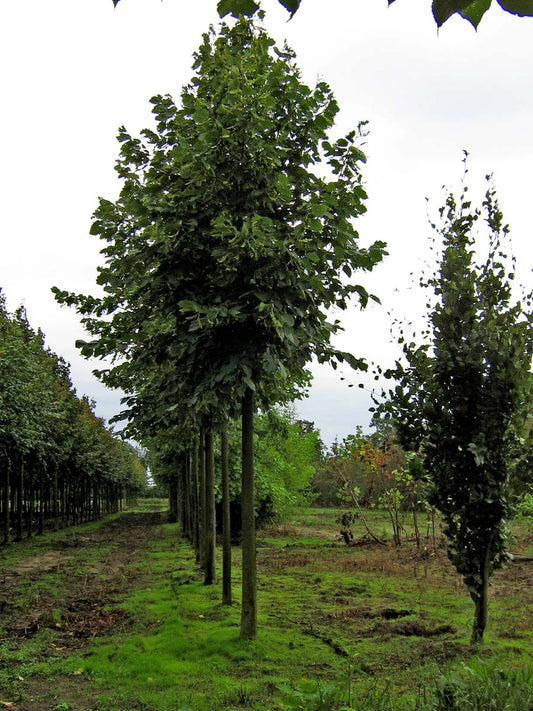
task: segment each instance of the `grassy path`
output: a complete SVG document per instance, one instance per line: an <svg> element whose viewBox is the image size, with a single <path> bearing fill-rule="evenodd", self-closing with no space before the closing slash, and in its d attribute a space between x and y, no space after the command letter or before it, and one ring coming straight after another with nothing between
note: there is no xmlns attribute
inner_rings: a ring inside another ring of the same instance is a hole
<svg viewBox="0 0 533 711"><path fill-rule="evenodd" d="M354 708L390 708L387 688L398 698L408 691L414 699L450 666L472 661L468 644L471 606L461 582L447 564L444 552L417 551L409 546L394 548L367 543L349 548L338 542L333 512L312 510L295 522L261 533L258 540L260 633L256 642L239 641L239 609L222 606L220 585L205 587L188 545L181 540L176 526L166 524L160 512L131 513L0 549L0 706L25 711L176 711L187 708L196 711L299 709L336 709L350 702ZM533 659L533 563L518 563L495 577L492 590L488 639L481 656L502 668L531 666ZM239 600L239 549L235 549L235 599ZM524 552L531 542L526 531L521 533Z"/></svg>

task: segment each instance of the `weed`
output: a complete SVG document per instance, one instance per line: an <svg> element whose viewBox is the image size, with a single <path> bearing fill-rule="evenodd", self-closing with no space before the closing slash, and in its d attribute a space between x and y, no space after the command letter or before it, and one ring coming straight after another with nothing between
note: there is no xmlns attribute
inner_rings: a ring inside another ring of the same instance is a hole
<svg viewBox="0 0 533 711"><path fill-rule="evenodd" d="M503 670L493 663L474 661L469 664L465 664L460 672L452 673L444 676L437 680L432 708L436 711L531 711L533 707L533 667L529 667Z"/></svg>
<svg viewBox="0 0 533 711"><path fill-rule="evenodd" d="M397 706L394 695L389 683L381 687L377 682L370 684L367 690L354 695L351 691L351 687L340 686L335 683L322 684L317 681L310 681L303 679L301 683L292 688L285 685L278 686L283 695L283 701L280 705L280 708L296 711L395 711L401 708L408 710L401 700ZM417 707L418 711L423 711Z"/></svg>
<svg viewBox="0 0 533 711"><path fill-rule="evenodd" d="M529 490L521 494L521 495L517 500L515 504L515 512L519 515L523 517L533 517L533 488L530 487Z"/></svg>
<svg viewBox="0 0 533 711"><path fill-rule="evenodd" d="M304 678L300 683L291 688L291 687L285 684L279 684L278 689L283 694L283 702L281 707L295 711L328 711L334 708L338 708L338 705L333 706L331 705L339 699L332 698L338 696L338 690L335 684L331 683L323 685L316 681L310 681Z"/></svg>

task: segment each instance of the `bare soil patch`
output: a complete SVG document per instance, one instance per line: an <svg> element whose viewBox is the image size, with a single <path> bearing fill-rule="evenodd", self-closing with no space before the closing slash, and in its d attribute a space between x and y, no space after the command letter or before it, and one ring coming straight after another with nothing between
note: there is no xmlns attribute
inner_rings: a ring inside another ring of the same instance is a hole
<svg viewBox="0 0 533 711"><path fill-rule="evenodd" d="M160 512L152 513L132 513L106 523L89 535L64 530L64 538L51 544L52 548L25 559L21 562L4 568L0 580L0 616L1 642L14 652L27 640L45 629L51 631L52 641L41 647L39 654L39 661L72 653L85 647L90 640L115 633L129 625L128 613L118 606L132 588L141 585L146 574L143 570L142 560L162 521ZM37 675L24 681L23 700L19 700L13 707L19 711L47 711L53 708L59 693L63 700L67 700L72 710L91 708L90 680L81 678L47 680Z"/></svg>

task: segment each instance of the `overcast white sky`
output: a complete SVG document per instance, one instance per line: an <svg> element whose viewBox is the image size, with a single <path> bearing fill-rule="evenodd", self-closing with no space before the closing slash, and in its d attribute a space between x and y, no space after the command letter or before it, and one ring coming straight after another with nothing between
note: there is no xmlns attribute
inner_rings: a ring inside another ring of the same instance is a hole
<svg viewBox="0 0 533 711"><path fill-rule="evenodd" d="M390 339L388 310L412 315L424 305L415 285L427 251L426 196L436 212L442 201L441 185L458 186L463 148L470 152L470 174L474 195L482 196L485 173L494 173L501 206L510 225L523 282L532 287L531 171L533 162L533 20L514 18L493 5L476 33L468 23L454 17L437 33L428 0L398 0L388 9L386 0L306 0L291 22L276 0L263 0L267 28L279 43L286 39L296 52L304 79L312 85L318 77L331 84L340 105L338 132L346 132L361 120L370 120L365 173L369 212L358 224L363 245L380 238L388 242L390 257L364 283L384 302L362 314L355 306L343 318L346 330L338 344L356 355L391 364L397 351ZM88 394L97 401L97 414L109 418L119 410L119 394L105 390L91 375L93 365L78 357L73 341L82 335L76 313L56 304L50 291L51 285L88 294L93 288L100 245L88 232L98 196L114 198L119 191L113 168L118 151L117 128L123 124L133 133L151 124L149 98L156 93L172 93L176 99L191 75L192 54L210 23L217 24L216 0L122 0L115 11L111 0L29 0L0 3L0 143L1 244L0 283L12 311L23 302L33 326L42 328L52 349L71 362L73 379L79 394ZM302 417L313 420L328 443L369 424L369 393L340 380L338 372L317 368L310 398L297 406Z"/></svg>

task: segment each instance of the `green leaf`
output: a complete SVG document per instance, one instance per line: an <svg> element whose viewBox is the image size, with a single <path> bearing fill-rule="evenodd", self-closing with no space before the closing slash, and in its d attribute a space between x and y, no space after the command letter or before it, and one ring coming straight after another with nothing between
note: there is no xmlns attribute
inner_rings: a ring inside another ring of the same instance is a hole
<svg viewBox="0 0 533 711"><path fill-rule="evenodd" d="M490 8L492 0L475 0L466 8L460 12L461 16L468 20L476 29L486 11Z"/></svg>
<svg viewBox="0 0 533 711"><path fill-rule="evenodd" d="M453 14L458 13L463 14L470 21L472 21L469 16L470 12L474 18L477 14L473 6L485 4L486 0L433 0L432 7L433 14L438 27L441 27ZM475 22L471 22L476 26Z"/></svg>
<svg viewBox="0 0 533 711"><path fill-rule="evenodd" d="M244 383L253 391L257 390L255 384L251 378L245 375L243 378Z"/></svg>
<svg viewBox="0 0 533 711"><path fill-rule="evenodd" d="M520 16L533 16L533 0L497 0L500 6L507 12Z"/></svg>
<svg viewBox="0 0 533 711"><path fill-rule="evenodd" d="M340 360L348 363L353 370L357 370L368 371L368 365L365 360L360 358L356 358L353 354L346 352L339 352Z"/></svg>
<svg viewBox="0 0 533 711"><path fill-rule="evenodd" d="M318 218L324 216L328 214L330 210L329 206L323 203L321 204L315 204L311 206L311 211L313 216Z"/></svg>
<svg viewBox="0 0 533 711"><path fill-rule="evenodd" d="M229 14L237 18L242 15L247 16L253 16L260 6L253 0L219 0L217 7L218 12L220 17L224 17Z"/></svg>
<svg viewBox="0 0 533 711"><path fill-rule="evenodd" d="M284 6L291 14L291 18L296 12L299 8L301 1L302 0L279 0L280 4Z"/></svg>
<svg viewBox="0 0 533 711"><path fill-rule="evenodd" d="M280 173L277 177L277 188L280 195L283 200L287 202L291 200L292 196L291 183L288 177L284 173Z"/></svg>

